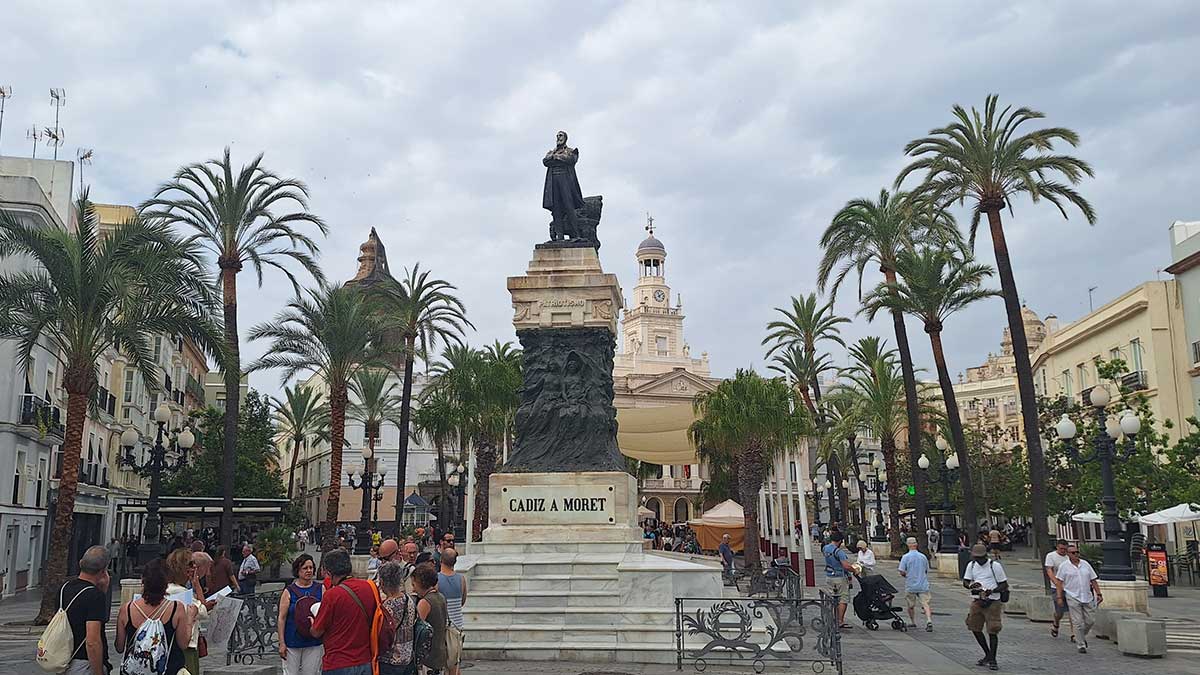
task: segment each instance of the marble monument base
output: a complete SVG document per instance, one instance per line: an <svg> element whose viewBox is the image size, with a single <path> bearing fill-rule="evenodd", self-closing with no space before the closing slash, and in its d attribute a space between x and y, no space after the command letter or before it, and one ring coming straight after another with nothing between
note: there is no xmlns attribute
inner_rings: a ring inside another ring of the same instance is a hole
<svg viewBox="0 0 1200 675"><path fill-rule="evenodd" d="M641 531L636 522L638 499L635 478L623 472L548 473L492 474L489 486L489 524L480 543L473 546L470 554L459 558L457 569L468 577L471 594L463 615L470 638L465 647L471 659L559 660L564 659L598 662L675 663L675 597L723 597L720 562L689 560L643 551Z"/></svg>

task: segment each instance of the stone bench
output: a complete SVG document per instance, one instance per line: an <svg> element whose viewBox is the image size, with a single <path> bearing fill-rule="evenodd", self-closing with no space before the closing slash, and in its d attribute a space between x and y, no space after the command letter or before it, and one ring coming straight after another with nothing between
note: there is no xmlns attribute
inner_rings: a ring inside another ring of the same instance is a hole
<svg viewBox="0 0 1200 675"><path fill-rule="evenodd" d="M1167 648L1166 644L1165 625L1161 620L1141 619L1122 619L1116 622L1117 643L1118 649L1122 654L1144 657L1162 657L1166 655Z"/></svg>
<svg viewBox="0 0 1200 675"><path fill-rule="evenodd" d="M1010 591L1009 601L1003 605L1003 613L1011 615L1025 615L1028 601L1031 594L1026 592L1018 591Z"/></svg>
<svg viewBox="0 0 1200 675"><path fill-rule="evenodd" d="M1091 634L1098 638L1117 642L1117 622L1126 619L1145 619L1146 615L1136 612L1112 609L1099 609L1095 611L1095 622Z"/></svg>
<svg viewBox="0 0 1200 675"><path fill-rule="evenodd" d="M1027 618L1032 622L1045 623L1051 623L1054 619L1054 606L1052 596L1039 593L1035 594L1032 593L1025 596L1025 613Z"/></svg>

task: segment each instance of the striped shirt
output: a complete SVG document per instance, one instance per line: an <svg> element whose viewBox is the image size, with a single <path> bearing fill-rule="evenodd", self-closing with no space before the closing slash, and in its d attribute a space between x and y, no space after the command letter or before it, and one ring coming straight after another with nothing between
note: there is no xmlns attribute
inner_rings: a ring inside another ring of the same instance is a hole
<svg viewBox="0 0 1200 675"><path fill-rule="evenodd" d="M438 572L438 591L445 599L449 618L452 624L460 629L464 627L462 608L463 594L463 577L458 574L448 575Z"/></svg>

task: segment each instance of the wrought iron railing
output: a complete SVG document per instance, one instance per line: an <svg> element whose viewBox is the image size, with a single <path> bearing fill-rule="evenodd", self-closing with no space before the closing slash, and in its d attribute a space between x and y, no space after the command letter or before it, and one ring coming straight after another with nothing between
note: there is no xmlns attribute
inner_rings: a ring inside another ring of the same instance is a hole
<svg viewBox="0 0 1200 675"><path fill-rule="evenodd" d="M251 665L257 660L277 656L279 650L277 629L278 607L282 590L276 590L263 593L241 594L231 594L244 602L242 606L229 641L226 656L226 666L235 663L245 666Z"/></svg>
<svg viewBox="0 0 1200 675"><path fill-rule="evenodd" d="M686 661L699 673L716 663L751 665L756 673L774 665L786 667L807 662L814 673L822 673L827 666L839 675L843 672L840 636L836 622L837 599L822 592L817 598L676 598L676 670L682 670Z"/></svg>

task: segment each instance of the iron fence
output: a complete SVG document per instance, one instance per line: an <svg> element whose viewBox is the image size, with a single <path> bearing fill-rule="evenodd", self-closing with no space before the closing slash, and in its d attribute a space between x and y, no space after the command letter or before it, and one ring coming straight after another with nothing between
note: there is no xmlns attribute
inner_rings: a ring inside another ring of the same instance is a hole
<svg viewBox="0 0 1200 675"><path fill-rule="evenodd" d="M229 641L226 656L226 664L252 665L257 660L278 655L279 647L277 630L278 608L282 589L263 593L239 594L231 595L243 601L242 606Z"/></svg>
<svg viewBox="0 0 1200 675"><path fill-rule="evenodd" d="M819 597L806 599L799 596L721 598L689 597L676 598L676 666L681 671L687 662L698 672L703 672L712 664L749 664L759 674L772 665L788 666L806 662L814 673L823 673L828 668L839 675L843 673L841 644L836 619L837 599L822 592Z"/></svg>

